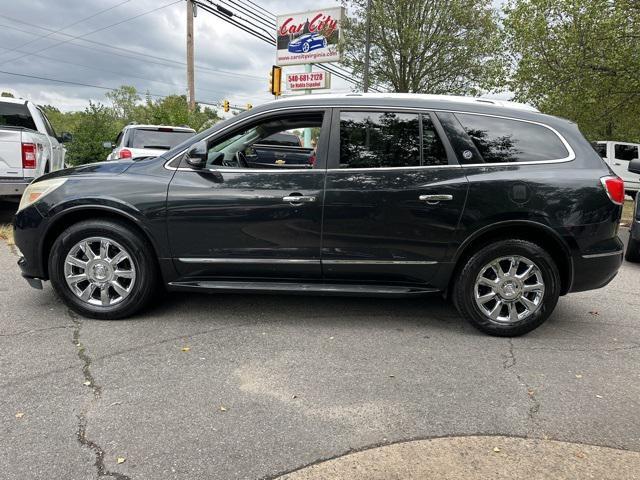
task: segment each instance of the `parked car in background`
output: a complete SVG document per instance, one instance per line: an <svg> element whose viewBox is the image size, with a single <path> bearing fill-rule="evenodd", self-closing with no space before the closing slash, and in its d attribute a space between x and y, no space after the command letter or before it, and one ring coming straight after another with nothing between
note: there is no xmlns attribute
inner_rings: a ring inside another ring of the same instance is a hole
<svg viewBox="0 0 640 480"><path fill-rule="evenodd" d="M640 196L636 196L634 204L633 220L630 229L630 234L625 257L628 262L640 263L640 206L639 208L640 200ZM640 174L640 159L636 159L629 162L628 168L630 173Z"/></svg>
<svg viewBox="0 0 640 480"><path fill-rule="evenodd" d="M71 141L71 134L65 133L58 137L42 109L28 100L5 97L0 97L0 197L21 195L28 184L40 175L64 168L65 150L61 143Z"/></svg>
<svg viewBox="0 0 640 480"><path fill-rule="evenodd" d="M592 143L598 153L612 169L616 174L624 180L626 193L635 199L638 191L640 190L640 175L634 173L629 170L629 162L640 157L640 144L611 141L597 141Z"/></svg>
<svg viewBox="0 0 640 480"><path fill-rule="evenodd" d="M245 153L247 161L250 167L254 168L258 168L262 167L267 168L279 167L284 168L312 168L315 161L315 149L310 147L308 148L303 147L300 138L296 134L289 132L283 132L274 134L248 147Z"/></svg>
<svg viewBox="0 0 640 480"><path fill-rule="evenodd" d="M104 143L105 148L113 148L113 151L108 155L107 160L112 160L129 158L154 157L161 155L182 142L196 134L194 129L184 126L145 125L137 124L129 124L119 133L114 143L108 142Z"/></svg>
<svg viewBox="0 0 640 480"><path fill-rule="evenodd" d="M25 278L37 289L48 278L62 299L79 314L108 320L127 317L142 309L163 288L176 291L350 295L401 297L440 293L450 296L463 317L485 333L502 336L522 335L541 325L552 313L561 295L603 287L614 278L623 260L623 245L617 234L624 200L624 182L612 173L572 122L543 114L525 106L484 99L407 94L306 95L270 102L223 121L157 158L92 164L42 177L27 188L15 219L15 243L22 253L19 263ZM251 166L246 157L246 150L275 134L308 128L319 133L314 166L284 169L277 165Z"/></svg>

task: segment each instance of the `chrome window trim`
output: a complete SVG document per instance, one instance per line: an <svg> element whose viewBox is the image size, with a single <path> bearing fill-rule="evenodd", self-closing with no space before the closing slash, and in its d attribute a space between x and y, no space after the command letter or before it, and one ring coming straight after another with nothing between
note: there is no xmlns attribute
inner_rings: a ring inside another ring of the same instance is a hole
<svg viewBox="0 0 640 480"><path fill-rule="evenodd" d="M421 113L436 112L453 113L475 115L505 119L539 125L552 131L560 140L567 150L568 156L561 159L544 160L521 162L506 162L451 165L435 165L404 167L359 168L347 169L328 169L325 171L373 171L409 169L424 169L503 166L532 165L572 162L576 157L574 150L564 137L554 128L544 123L502 115L491 114L439 108L395 106L361 105L351 105L335 104L333 105L320 105L316 106L310 105L299 106L277 107L245 117L242 121L248 120L255 117L294 110L319 108L320 109L336 108L357 111L361 110L394 111L423 112ZM251 172L272 173L314 171L324 171L316 169L289 169L285 170L271 169L244 169L228 168L211 170L217 172L238 172L247 173ZM172 167L168 165L186 152L188 146L163 164L164 168L173 171L180 171L197 172L193 169L182 167ZM240 122L234 122L202 139L207 140L214 136L235 127Z"/></svg>

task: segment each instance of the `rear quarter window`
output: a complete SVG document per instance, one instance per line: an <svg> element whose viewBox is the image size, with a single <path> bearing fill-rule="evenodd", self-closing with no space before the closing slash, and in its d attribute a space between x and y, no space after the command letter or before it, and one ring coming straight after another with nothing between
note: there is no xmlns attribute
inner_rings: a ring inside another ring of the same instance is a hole
<svg viewBox="0 0 640 480"><path fill-rule="evenodd" d="M455 114L456 118L469 138L470 138L478 153L484 163L505 163L558 160L567 158L569 154L566 147L556 133L547 127L534 123L512 119L482 115L466 114ZM464 152L459 161L463 163L479 163L474 160L468 161L469 154Z"/></svg>

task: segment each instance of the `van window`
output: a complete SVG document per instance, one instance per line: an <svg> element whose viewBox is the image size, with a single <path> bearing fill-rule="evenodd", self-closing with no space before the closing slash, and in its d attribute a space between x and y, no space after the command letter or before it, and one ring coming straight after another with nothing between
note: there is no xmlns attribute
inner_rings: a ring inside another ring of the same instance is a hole
<svg viewBox="0 0 640 480"><path fill-rule="evenodd" d="M454 114L458 120L476 148L484 163L502 163L556 160L568 157L569 153L559 137L551 130L541 125L523 121L483 115L463 114ZM469 161L470 154L462 154L461 163L482 163L472 159Z"/></svg>
<svg viewBox="0 0 640 480"><path fill-rule="evenodd" d="M415 114L392 112L359 112L343 111L340 115L340 168L362 168L405 167L420 166L421 162L420 141L420 116Z"/></svg>
<svg viewBox="0 0 640 480"><path fill-rule="evenodd" d="M604 143L599 143L593 142L592 145L597 154L602 158L606 158L607 156L607 145Z"/></svg>
<svg viewBox="0 0 640 480"><path fill-rule="evenodd" d="M614 155L615 159L624 161L628 161L639 158L638 155L638 146L636 145L614 144Z"/></svg>

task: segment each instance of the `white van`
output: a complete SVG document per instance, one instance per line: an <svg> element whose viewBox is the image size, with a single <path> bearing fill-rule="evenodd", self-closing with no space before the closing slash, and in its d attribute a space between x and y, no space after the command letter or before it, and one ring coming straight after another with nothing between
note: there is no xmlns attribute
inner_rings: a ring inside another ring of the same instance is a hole
<svg viewBox="0 0 640 480"><path fill-rule="evenodd" d="M599 141L591 143L597 152L613 170L616 174L624 180L625 188L626 193L635 199L637 193L640 189L640 175L632 173L628 171L629 163L631 160L639 158L640 144L611 141Z"/></svg>

